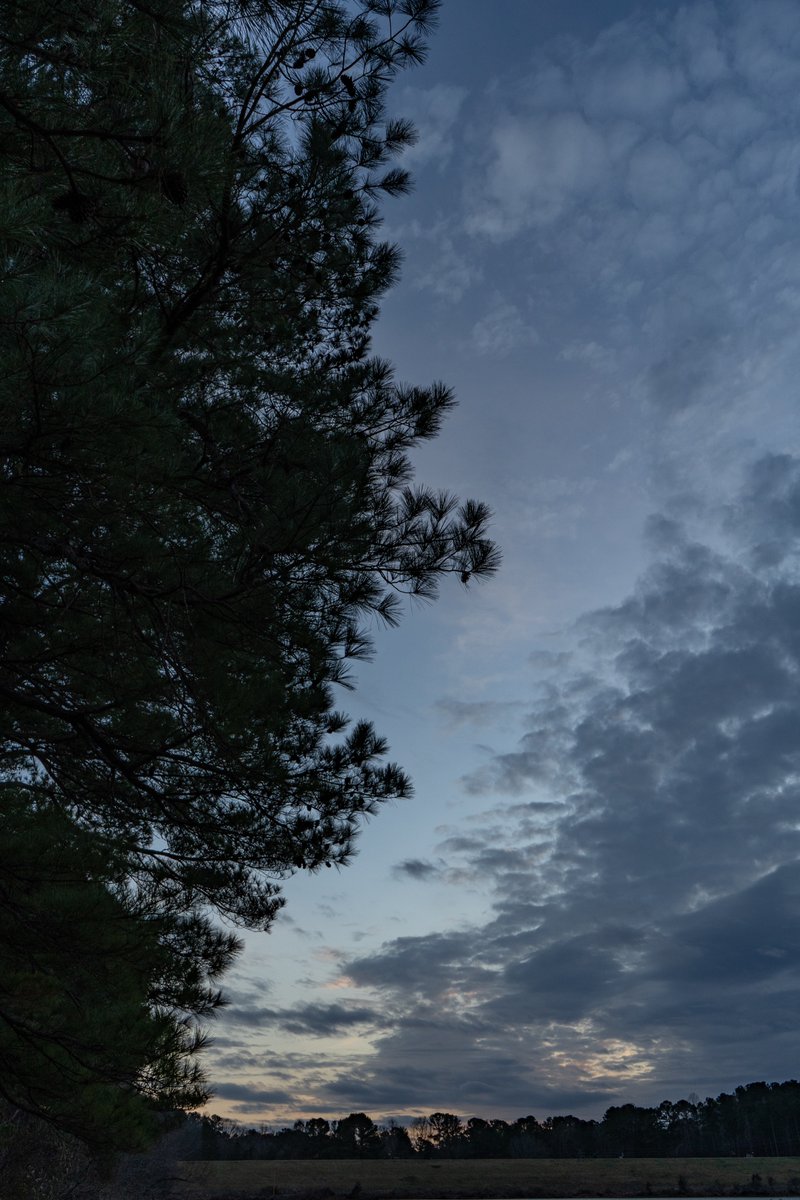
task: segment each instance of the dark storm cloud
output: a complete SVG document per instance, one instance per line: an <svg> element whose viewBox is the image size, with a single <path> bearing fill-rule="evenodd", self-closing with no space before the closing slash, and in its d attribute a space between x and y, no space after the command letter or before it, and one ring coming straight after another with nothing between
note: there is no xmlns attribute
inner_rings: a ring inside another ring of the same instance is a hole
<svg viewBox="0 0 800 1200"><path fill-rule="evenodd" d="M279 1027L289 1033L301 1035L328 1036L355 1026L368 1024L381 1026L385 1019L376 1009L355 1005L329 1004L316 1004L312 1003L289 1009L232 1007L227 1011L226 1018L230 1023L250 1026L258 1028Z"/></svg>
<svg viewBox="0 0 800 1200"><path fill-rule="evenodd" d="M383 1026L386 1022L385 1016L374 1008L356 1005L338 1004L306 1004L291 1010L285 1010L275 1015L277 1023L288 1032L299 1034L310 1034L314 1036L326 1036L347 1030L356 1026L371 1025Z"/></svg>
<svg viewBox="0 0 800 1200"><path fill-rule="evenodd" d="M492 1035L489 1027L452 1014L437 1016L429 1010L402 1019L395 1032L382 1042L377 1063L368 1069L344 1074L325 1086L324 1094L330 1097L331 1104L373 1111L384 1109L433 1111L444 1109L466 1115L496 1116L501 1112L516 1116L532 1111L562 1112L582 1104L608 1105L616 1093L603 1088L558 1088L541 1081L533 1083L525 1049L515 1045L483 1044L483 1039Z"/></svg>
<svg viewBox="0 0 800 1200"><path fill-rule="evenodd" d="M389 943L381 953L350 961L344 965L343 972L355 985L386 990L399 989L403 992L420 996L436 996L449 989L458 987L462 979L473 983L475 976L484 975L484 968L473 960L473 955L481 948L475 943L471 932L454 932L446 934L435 933L424 937L401 937Z"/></svg>
<svg viewBox="0 0 800 1200"><path fill-rule="evenodd" d="M624 603L588 615L579 622L583 670L562 678L528 718L528 729L513 752L494 756L472 780L472 789L531 798L493 808L469 832L454 830L436 847L451 879L481 878L494 885L493 919L469 930L396 940L343 969L352 982L392 995L399 1015L361 1081L333 1085L367 1104L385 1085L395 1105L470 1094L488 1106L499 1077L505 1108L545 1107L560 1090L580 1109L620 1093L663 1099L678 1079L723 1079L724 1085L784 1073L800 999L800 585L793 557L800 535L800 460L785 454L764 456L748 470L737 502L725 511L726 545L718 529L708 544L689 536L676 520L656 517L649 527L656 560Z"/></svg>
<svg viewBox="0 0 800 1200"><path fill-rule="evenodd" d="M465 865L443 872L444 877L456 882L463 882L473 879L490 878L501 872L509 875L516 870L528 870L531 864L531 849L528 845L518 848L503 844L504 829L502 825L484 828L479 837L450 837L441 842L438 847L443 859L452 862L453 855L460 855L465 861Z"/></svg>
<svg viewBox="0 0 800 1200"><path fill-rule="evenodd" d="M762 457L750 470L746 483L738 502L730 507L727 517L727 529L735 536L748 538L753 560L757 567L777 566L796 549L800 532L800 470L796 459L788 454L769 454Z"/></svg>
<svg viewBox="0 0 800 1200"><path fill-rule="evenodd" d="M221 1099L233 1100L241 1103L237 1107L241 1111L245 1111L249 1108L256 1109L265 1105L292 1103L291 1093L278 1089L266 1089L244 1084L228 1083L221 1083L214 1086L214 1096Z"/></svg>
<svg viewBox="0 0 800 1200"><path fill-rule="evenodd" d="M397 1110L412 1111L417 1107L432 1111L455 1111L462 1116L495 1117L501 1109L511 1116L525 1116L532 1108L549 1113L563 1113L588 1104L604 1109L617 1098L615 1093L605 1090L591 1090L540 1088L535 1089L510 1066L505 1071L503 1061L486 1061L484 1073L473 1076L441 1073L432 1089L430 1075L423 1070L395 1069L364 1077L343 1078L325 1088L324 1093L329 1099L329 1109L337 1107L373 1112L394 1106Z"/></svg>
<svg viewBox="0 0 800 1200"><path fill-rule="evenodd" d="M233 1005L226 1009L225 1016L226 1025L242 1025L257 1028L274 1023L276 1010L272 1008L260 1006L251 1006Z"/></svg>
<svg viewBox="0 0 800 1200"><path fill-rule="evenodd" d="M748 887L724 897L676 920L666 930L668 939L652 966L656 977L696 987L709 986L715 991L730 982L759 992L775 982L800 988L800 863L793 862L771 872Z"/></svg>
<svg viewBox="0 0 800 1200"><path fill-rule="evenodd" d="M528 1013L528 1020L549 1020L555 1012L561 1022L578 1021L589 1015L618 991L624 968L615 954L615 950L638 946L641 939L637 930L612 930L605 929L560 940L535 951L529 958L509 961L504 968L502 992L498 998L486 1004L485 1015L514 1022L522 1007Z"/></svg>
<svg viewBox="0 0 800 1200"><path fill-rule="evenodd" d="M404 860L394 866L392 870L394 876L398 878L407 878L417 881L430 881L437 878L440 873L440 868L428 861L414 858Z"/></svg>
<svg viewBox="0 0 800 1200"><path fill-rule="evenodd" d="M463 837L449 838L439 844L440 855L435 864L427 860L414 859L404 860L392 868L392 875L398 879L408 879L418 882L445 882L453 884L463 884L493 877L499 873L510 875L517 871L526 871L530 869L534 856L529 846L519 850L512 847L487 844L485 830L483 836L475 839ZM459 854L464 861L457 867L448 865L454 854ZM537 806L550 809L558 806Z"/></svg>
<svg viewBox="0 0 800 1200"><path fill-rule="evenodd" d="M214 1057L214 1065L216 1073L238 1070L247 1070L253 1067L254 1056L252 1051L240 1051L229 1054L215 1052ZM213 1047L217 1050L216 1039Z"/></svg>

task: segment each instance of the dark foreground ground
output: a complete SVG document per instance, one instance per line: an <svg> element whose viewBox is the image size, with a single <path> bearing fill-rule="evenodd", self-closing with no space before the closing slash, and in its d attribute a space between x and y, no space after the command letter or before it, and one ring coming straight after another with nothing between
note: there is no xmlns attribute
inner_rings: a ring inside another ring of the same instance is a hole
<svg viewBox="0 0 800 1200"><path fill-rule="evenodd" d="M180 1164L181 1182L176 1185L175 1200L272 1200L273 1196L296 1200L422 1200L530 1200L571 1197L800 1196L800 1158L756 1158L624 1159L596 1160L424 1160L289 1160L258 1162L200 1162Z"/></svg>

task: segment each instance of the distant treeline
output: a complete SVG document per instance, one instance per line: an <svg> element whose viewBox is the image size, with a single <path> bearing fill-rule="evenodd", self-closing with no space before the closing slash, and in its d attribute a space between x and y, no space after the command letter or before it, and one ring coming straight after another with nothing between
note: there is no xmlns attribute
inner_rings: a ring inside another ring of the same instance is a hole
<svg viewBox="0 0 800 1200"><path fill-rule="evenodd" d="M665 1101L653 1108L627 1104L609 1107L601 1120L586 1120L570 1115L549 1117L540 1121L530 1114L511 1122L439 1112L413 1120L408 1127L395 1124L379 1125L364 1113L353 1113L339 1120L312 1118L279 1130L246 1128L216 1116L187 1118L198 1125L198 1159L372 1158L436 1157L455 1158L564 1158L589 1157L800 1156L800 1084L792 1080L781 1083L752 1082L715 1098Z"/></svg>

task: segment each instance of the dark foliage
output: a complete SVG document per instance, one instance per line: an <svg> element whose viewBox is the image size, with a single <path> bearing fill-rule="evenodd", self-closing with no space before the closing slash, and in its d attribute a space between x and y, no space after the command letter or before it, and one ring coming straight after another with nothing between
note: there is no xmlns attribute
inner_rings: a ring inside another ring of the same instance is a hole
<svg viewBox="0 0 800 1200"><path fill-rule="evenodd" d="M221 1001L212 981L225 970L237 946L236 939L215 930L202 917L171 913L145 893L134 894L120 878L120 867L97 840L55 808L31 809L25 790L5 788L0 825L0 1096L10 1105L105 1152L145 1145L158 1128L156 1110L201 1104L208 1098L194 1054L204 1041L196 1021L211 1014Z"/></svg>
<svg viewBox="0 0 800 1200"><path fill-rule="evenodd" d="M202 1083L191 1056L202 1040L195 1025L220 1002L211 984L236 949L236 940L211 928L210 909L251 927L268 928L280 904L279 882L293 871L345 863L363 817L411 785L369 723L349 724L334 706L334 686L347 684L347 663L369 653L369 624L398 620L400 594L433 598L444 575L467 580L494 570L485 506L412 486L409 451L436 433L453 400L445 386L401 386L386 363L369 356L369 333L382 294L397 275L398 253L377 239L379 197L404 192L409 180L390 160L413 137L408 123L385 117L383 96L394 74L422 58L437 0L0 0L0 233L4 280L0 301L0 829L12 851L3 864L1 905L0 1090L12 1104L89 1138L103 1128L138 1142L142 1095L157 1103L191 1103ZM50 831L59 853L16 859Z"/></svg>
<svg viewBox="0 0 800 1200"><path fill-rule="evenodd" d="M338 1130L345 1129L349 1145L351 1129L368 1130L368 1157L429 1157L488 1158L665 1157L800 1156L800 1083L791 1080L780 1083L753 1083L738 1087L734 1093L700 1100L665 1101L651 1108L627 1104L609 1108L600 1122L567 1115L548 1117L541 1121L530 1114L511 1122L473 1117L466 1121L454 1114L438 1112L412 1121L408 1131L393 1124L379 1128L362 1112L332 1123L316 1118L276 1132L227 1128L219 1118L191 1118L201 1122L206 1135L197 1157L224 1159L254 1158L313 1158L358 1157L362 1152L354 1148L344 1156Z"/></svg>
<svg viewBox="0 0 800 1200"><path fill-rule="evenodd" d="M71 813L75 820L127 850L131 871L191 907L205 902L248 926L268 927L279 903L277 881L294 870L346 862L362 816L411 786L369 723L351 728L334 706L333 685L347 683L347 662L368 654L370 620L397 621L399 593L432 598L443 575L485 576L496 564L484 506L411 486L410 448L435 434L453 400L446 388L398 385L388 364L367 355L379 298L396 276L398 252L376 239L377 197L405 190L408 177L387 162L413 136L406 122L385 119L382 94L395 72L420 59L437 4L273 0L65 3L0 0L0 139L7 185L0 221L6 252L0 323L0 575L4 616L0 685L2 771Z"/></svg>

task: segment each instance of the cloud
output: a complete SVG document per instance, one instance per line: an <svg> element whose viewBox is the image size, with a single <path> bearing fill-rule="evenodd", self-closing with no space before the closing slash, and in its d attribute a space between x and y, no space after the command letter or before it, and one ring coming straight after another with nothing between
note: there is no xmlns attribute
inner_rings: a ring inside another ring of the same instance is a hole
<svg viewBox="0 0 800 1200"><path fill-rule="evenodd" d="M265 1105L291 1103L291 1094L281 1089L260 1088L246 1084L228 1083L221 1083L214 1086L214 1098L238 1101L237 1110L242 1111L257 1110Z"/></svg>
<svg viewBox="0 0 800 1200"><path fill-rule="evenodd" d="M628 163L626 188L634 207L651 210L670 209L684 202L693 192L694 179L692 169L676 147L659 137L650 140L632 153Z"/></svg>
<svg viewBox="0 0 800 1200"><path fill-rule="evenodd" d="M576 91L587 111L597 118L627 118L635 115L651 123L666 119L687 91L688 84L681 56L676 54L672 31L642 15L635 15L626 21L620 21L600 33L594 44L579 54L579 62L573 62L573 77Z"/></svg>
<svg viewBox="0 0 800 1200"><path fill-rule="evenodd" d="M575 537L585 516L590 498L599 483L594 476L576 475L571 477L563 476L511 479L505 485L503 499L503 514L505 522L516 531L558 541Z"/></svg>
<svg viewBox="0 0 800 1200"><path fill-rule="evenodd" d="M518 701L464 701L449 697L436 701L434 707L445 716L449 728L455 728L469 724L485 727L500 722L506 722L524 706Z"/></svg>
<svg viewBox="0 0 800 1200"><path fill-rule="evenodd" d="M395 101L396 110L412 120L417 129L418 136L415 144L404 152L402 165L413 169L429 164L435 165L440 171L444 169L453 151L453 130L467 95L466 89L453 85L441 83L430 88L408 87L401 89Z"/></svg>
<svg viewBox="0 0 800 1200"><path fill-rule="evenodd" d="M454 238L452 228L445 222L440 222L433 226L417 231L417 236L425 247L424 266L419 266L412 276L411 282L417 289L430 291L442 300L456 303L482 279L483 271L476 258L468 253Z"/></svg>
<svg viewBox="0 0 800 1200"><path fill-rule="evenodd" d="M492 1105L492 1083L502 1072L502 1111L545 1106L558 1094L582 1111L623 1093L656 1102L673 1091L673 1080L713 1081L710 1091L752 1078L781 1076L800 1001L800 624L796 550L800 529L800 458L777 453L758 458L744 471L737 501L722 510L722 525L700 542L672 517L650 522L655 559L627 600L584 616L575 631L582 647L526 717L527 730L514 750L495 755L467 781L472 791L526 797L513 805L496 804L470 825L448 830L435 850L446 880L478 879L492 888L493 912L486 922L460 930L398 939L342 968L352 984L390 998L397 1014L350 1095L366 1102L385 1087L394 1104L470 1094L478 1107ZM764 560L763 531L777 543Z"/></svg>
<svg viewBox="0 0 800 1200"><path fill-rule="evenodd" d="M534 49L532 68L485 95L463 191L463 223L474 249L526 273L526 296L504 289L496 304L535 313L541 354L561 339L560 363L623 381L614 395L631 421L625 452L641 458L660 509L646 529L651 564L622 602L587 613L575 626L569 649L533 663L553 670L521 715L524 733L463 780L468 799L485 796L485 812L445 832L417 868L452 886L480 885L492 912L466 928L398 939L342 967L353 984L391 1003L395 1016L352 1086L364 1102L385 1087L394 1104L473 1094L488 1106L498 1078L507 1109L543 1106L556 1094L591 1116L601 1096L647 1100L783 1075L800 1003L800 806L800 575L800 466L795 405L800 258L795 231L800 162L794 125L800 70L800 20L796 4L699 3L628 18L589 43L566 39ZM587 480L544 481L552 496L524 495L518 513L557 509L563 541L566 504L577 527L600 492ZM451 717L489 719L490 711L458 701Z"/></svg>
<svg viewBox="0 0 800 1200"><path fill-rule="evenodd" d="M460 974L472 978L471 950L472 946L471 933L454 931L446 933L435 933L425 937L400 937L388 944L383 951L350 961L343 965L343 975L356 986L374 988L384 991L397 987L422 999L435 997L451 989L458 989Z"/></svg>
<svg viewBox="0 0 800 1200"><path fill-rule="evenodd" d="M269 1007L249 1006L234 1004L225 1010L225 1018L226 1024L250 1026L256 1028L272 1023L274 1018L275 1010Z"/></svg>
<svg viewBox="0 0 800 1200"><path fill-rule="evenodd" d="M392 872L396 878L405 878L420 882L426 882L436 879L440 873L440 868L428 861L415 858L404 860L393 867Z"/></svg>
<svg viewBox="0 0 800 1200"><path fill-rule="evenodd" d="M311 1058L290 1068L319 1106L398 1112L454 1108L507 1116L572 1110L596 1117L606 1103L718 1092L749 1079L782 1077L796 1050L796 1016L800 1002L800 741L800 574L800 455L795 394L800 362L800 254L796 230L800 167L795 125L800 66L800 16L795 2L697 2L628 18L590 42L566 39L534 48L531 67L484 94L458 99L458 118L434 131L429 162L449 160L447 216L414 229L410 280L453 304L486 279L485 308L471 307L474 348L501 357L537 334L536 364L593 384L569 418L581 424L596 472L641 473L658 510L645 529L651 564L621 602L589 611L551 652L533 649L531 701L442 699L437 711L453 725L517 724L464 780L464 816L392 869L396 877L453 887L447 912L458 911L459 887L481 897L485 915L471 902L456 929L441 928L396 939L333 964L354 996L347 1014L374 1013L369 1044L348 1059ZM588 525L609 492L593 475L549 461L517 489L503 481L503 516L514 536L561 546ZM327 1028L361 1031L336 1008L260 1008L255 998L244 1012L312 1036ZM531 597L536 585L513 596L514 629L539 633ZM602 438L616 420L623 448Z"/></svg>
<svg viewBox="0 0 800 1200"><path fill-rule="evenodd" d="M800 63L797 56L800 45L796 8L787 0L765 0L755 9L742 1L735 6L737 19L729 34L735 66L750 86L767 95L776 96L800 85Z"/></svg>
<svg viewBox="0 0 800 1200"><path fill-rule="evenodd" d="M489 161L485 170L483 191L467 221L468 232L496 238L508 237L527 225L548 225L560 219L571 206L594 190L605 190L609 183L612 161L604 137L588 123L580 112L561 112L547 115L533 114L525 117L509 114L501 116L489 136Z"/></svg>
<svg viewBox="0 0 800 1200"><path fill-rule="evenodd" d="M497 359L536 346L536 366L547 350L594 373L604 401L608 400L607 380L638 372L642 387L664 416L682 417L688 407L710 408L710 429L723 437L740 401L751 403L755 370L781 380L788 348L776 354L776 342L793 345L800 302L800 254L795 235L800 155L793 118L798 77L796 7L718 1L629 16L591 40L565 37L536 45L522 70L508 69L499 80L467 94L436 93L440 116L431 115L431 140L445 127L448 188L435 198L440 210L404 232L411 286L429 289L452 305L483 284L493 300L471 323L472 351Z"/></svg>
<svg viewBox="0 0 800 1200"><path fill-rule="evenodd" d="M226 1011L226 1020L229 1024L250 1026L255 1028L280 1027L288 1033L299 1035L329 1036L355 1026L367 1024L380 1026L383 1022L383 1016L374 1009L355 1005L310 1003L289 1009L232 1007Z"/></svg>
<svg viewBox="0 0 800 1200"><path fill-rule="evenodd" d="M588 1102L597 1107L604 1107L614 1099L615 1092L600 1088L573 1089L534 1084L518 1049L500 1053L493 1047L481 1048L460 1024L423 1018L403 1023L399 1031L383 1044L377 1065L338 1077L323 1088L329 1105L373 1112L390 1110L408 1112L455 1111L467 1118L474 1115L493 1117L504 1111L510 1118L529 1113L532 1107L550 1113L569 1111ZM435 1064L433 1073L427 1064Z"/></svg>
<svg viewBox="0 0 800 1200"><path fill-rule="evenodd" d="M505 301L498 295L489 309L473 326L471 334L470 345L480 354L492 357L505 357L515 349L535 345L541 340L529 320L525 318L516 305Z"/></svg>
<svg viewBox="0 0 800 1200"><path fill-rule="evenodd" d="M569 651L551 651L538 649L530 652L528 656L528 662L534 667L541 670L553 670L565 667L569 661L571 656Z"/></svg>
<svg viewBox="0 0 800 1200"><path fill-rule="evenodd" d="M564 361L586 363L592 370L600 372L610 372L614 370L617 364L617 357L615 353L610 347L600 345L597 341L590 340L588 341L572 341L563 346L559 353L559 358Z"/></svg>
<svg viewBox="0 0 800 1200"><path fill-rule="evenodd" d="M757 567L775 567L796 552L800 535L800 475L796 459L786 453L770 453L760 458L750 469L742 492L726 513L726 529L729 534L746 539L749 544L753 564Z"/></svg>
<svg viewBox="0 0 800 1200"><path fill-rule="evenodd" d="M313 1036L327 1036L359 1026L367 1025L382 1026L385 1022L385 1016L373 1008L355 1005L333 1004L305 1004L294 1010L284 1010L276 1014L276 1022L288 1032L298 1034L309 1034Z"/></svg>
<svg viewBox="0 0 800 1200"><path fill-rule="evenodd" d="M665 412L682 410L712 398L712 387L720 377L721 359L725 349L723 336L713 329L701 330L694 328L682 338L678 336L666 354L648 368L645 374L647 396L653 405Z"/></svg>
<svg viewBox="0 0 800 1200"><path fill-rule="evenodd" d="M751 412L756 373L764 398L783 382L798 317L800 256L795 235L800 156L794 125L798 23L795 6L737 4L720 2L679 7L673 12L628 17L590 42L566 38L535 47L531 68L466 101L465 124L472 130L463 182L461 220L472 245L472 264L498 263L511 279L525 278L524 311L534 312L541 353L552 345L565 361L621 377L638 369L645 397L665 417L682 418L690 407L710 412L702 437L724 441L745 404ZM493 353L503 353L502 334L507 322L478 324L474 336ZM502 292L510 321L523 304L523 288ZM784 398L780 420L789 423Z"/></svg>

